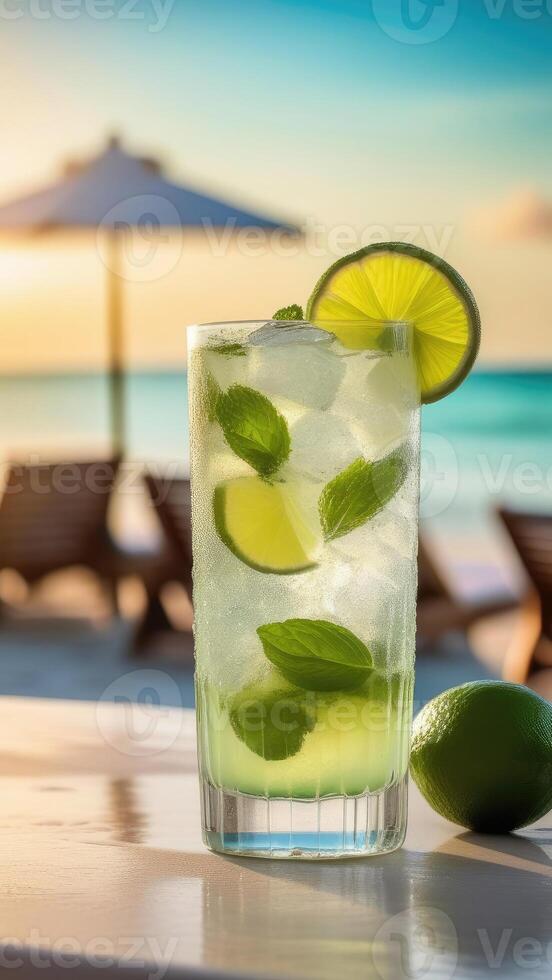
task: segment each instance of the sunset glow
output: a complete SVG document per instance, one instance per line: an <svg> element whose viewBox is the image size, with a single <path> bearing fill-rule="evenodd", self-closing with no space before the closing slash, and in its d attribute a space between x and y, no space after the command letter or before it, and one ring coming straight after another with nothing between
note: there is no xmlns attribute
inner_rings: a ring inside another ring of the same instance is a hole
<svg viewBox="0 0 552 980"><path fill-rule="evenodd" d="M407 239L446 256L473 282L487 314L482 358L495 363L515 356L532 363L547 328L543 311L549 306L548 239L523 236L499 246L487 236L479 237L472 216L499 208L522 188L532 187L545 204L552 197L550 103L552 80L548 55L552 18L516 18L508 4L494 20L470 4L460 5L455 24L439 43L419 46L393 42L388 24L379 24L366 5L350 0L338 4L243 0L233 11L221 0L173 4L167 24L156 28L151 6L140 4L141 17L125 21L115 2L111 17L101 20L78 6L74 18L19 16L3 21L0 42L0 85L18 96L4 101L0 113L4 137L0 167L0 205L58 180L69 161L85 160L101 151L109 135L118 131L128 152L158 158L170 179L307 227L307 242L291 260L271 253L253 259L233 243L223 258L196 237L157 250L146 282L131 276L124 289L129 362L140 367L184 363L183 325L192 321L269 314L283 303L306 300L314 281L330 260L368 240ZM0 242L0 336L3 371L101 368L105 361L105 273L92 233L69 237L57 234ZM149 66L146 87L136 65ZM271 59L265 58L269 35Z"/></svg>

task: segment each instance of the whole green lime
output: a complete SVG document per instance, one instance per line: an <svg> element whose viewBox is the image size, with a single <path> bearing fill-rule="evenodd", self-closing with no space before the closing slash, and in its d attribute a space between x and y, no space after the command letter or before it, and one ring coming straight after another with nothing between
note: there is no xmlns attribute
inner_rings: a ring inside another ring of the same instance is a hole
<svg viewBox="0 0 552 980"><path fill-rule="evenodd" d="M420 790L433 809L449 820L476 831L491 833L505 833L533 822L552 808L552 705L525 687L498 681L477 681L447 690L428 703L414 721L411 763L412 775Z"/></svg>

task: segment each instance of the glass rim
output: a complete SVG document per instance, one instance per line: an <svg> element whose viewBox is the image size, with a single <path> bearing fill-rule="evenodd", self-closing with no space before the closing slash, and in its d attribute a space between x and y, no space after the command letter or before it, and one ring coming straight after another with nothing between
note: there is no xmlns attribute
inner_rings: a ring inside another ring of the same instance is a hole
<svg viewBox="0 0 552 980"><path fill-rule="evenodd" d="M186 329L186 340L189 351L203 346L211 341L224 344L228 336L231 343L246 344L250 342L249 338L263 328L272 325L281 331L282 343L289 343L292 329L297 327L303 334L301 343L308 344L308 330L312 329L315 334L325 333L334 340L339 340L350 331L353 338L357 331L359 346L347 344L346 339L341 339L341 343L347 348L362 350L375 350L389 354L413 353L414 323L403 320L380 320L368 318L350 320L331 318L314 318L310 320L278 320L270 319L219 321L190 324ZM279 347L283 345L275 342L268 346Z"/></svg>

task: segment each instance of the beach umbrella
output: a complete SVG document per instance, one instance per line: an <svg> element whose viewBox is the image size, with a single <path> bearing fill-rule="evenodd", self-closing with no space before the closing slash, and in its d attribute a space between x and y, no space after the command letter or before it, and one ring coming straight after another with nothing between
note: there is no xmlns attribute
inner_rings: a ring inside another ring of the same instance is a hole
<svg viewBox="0 0 552 980"><path fill-rule="evenodd" d="M122 293L124 270L122 263L122 239L130 229L147 229L151 234L164 227L199 230L254 228L269 231L279 230L286 235L298 235L296 227L239 208L226 201L205 195L191 188L170 182L155 159L135 157L123 149L118 138L112 137L102 153L88 161L68 164L61 178L50 186L0 207L0 231L39 232L64 229L96 229L103 239L107 281L107 323L109 332L111 428L114 453L123 453L125 446L124 378L124 343Z"/></svg>

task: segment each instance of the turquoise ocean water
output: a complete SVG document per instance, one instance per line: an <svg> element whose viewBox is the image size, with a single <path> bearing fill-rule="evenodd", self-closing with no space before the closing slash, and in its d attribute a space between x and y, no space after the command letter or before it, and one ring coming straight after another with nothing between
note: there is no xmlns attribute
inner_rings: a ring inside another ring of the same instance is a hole
<svg viewBox="0 0 552 980"><path fill-rule="evenodd" d="M424 408L422 417L423 443L427 457L425 464L431 467L433 451L445 468L457 467L457 493L441 513L445 523L465 525L471 517L479 517L491 507L504 503L526 509L552 509L552 371L513 372L480 370L473 373L454 394L435 404ZM453 480L445 489L433 485L436 510L450 498Z"/></svg>
<svg viewBox="0 0 552 980"><path fill-rule="evenodd" d="M466 540L477 541L480 551L488 541L493 508L501 503L552 510L552 371L523 372L477 370L455 394L423 410L422 498L421 513L430 526L453 537L460 544ZM92 374L6 376L0 379L0 454L3 458L39 456L50 457L92 456L106 451L109 444L107 382L104 376ZM185 372L134 373L126 381L129 457L175 472L188 470L187 387Z"/></svg>

